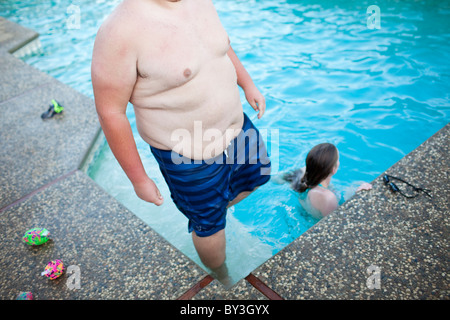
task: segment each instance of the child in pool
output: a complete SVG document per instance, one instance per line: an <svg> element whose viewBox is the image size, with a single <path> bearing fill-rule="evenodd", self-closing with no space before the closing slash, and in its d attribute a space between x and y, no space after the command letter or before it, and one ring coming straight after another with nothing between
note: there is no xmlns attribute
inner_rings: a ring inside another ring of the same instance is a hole
<svg viewBox="0 0 450 320"><path fill-rule="evenodd" d="M332 176L337 172L339 165L339 154L338 150L333 144L327 143L322 143L312 148L306 158L306 167L284 175L283 179L291 183L291 187L300 194L299 200L303 207L313 216L320 219L335 210L339 204L339 195L331 188L330 183ZM356 192L363 190L370 190L373 186L368 183L364 183L357 188Z"/></svg>

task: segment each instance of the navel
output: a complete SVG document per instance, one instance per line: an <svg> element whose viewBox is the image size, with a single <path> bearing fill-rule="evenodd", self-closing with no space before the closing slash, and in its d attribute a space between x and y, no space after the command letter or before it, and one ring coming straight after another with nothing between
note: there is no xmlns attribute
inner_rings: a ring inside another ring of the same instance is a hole
<svg viewBox="0 0 450 320"><path fill-rule="evenodd" d="M192 72L189 68L186 68L184 71L183 75L187 78L189 78L191 76Z"/></svg>

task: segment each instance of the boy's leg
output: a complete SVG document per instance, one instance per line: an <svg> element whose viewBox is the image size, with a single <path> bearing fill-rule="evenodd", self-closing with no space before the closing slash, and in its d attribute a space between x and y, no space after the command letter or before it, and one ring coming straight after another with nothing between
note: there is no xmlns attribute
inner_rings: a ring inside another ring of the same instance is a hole
<svg viewBox="0 0 450 320"><path fill-rule="evenodd" d="M200 257L201 261L209 268L213 270L220 268L223 264L225 260L225 249L226 245L225 236L225 230L223 229L210 236L204 237L200 237L196 235L195 230L192 233L192 237L195 248Z"/></svg>
<svg viewBox="0 0 450 320"><path fill-rule="evenodd" d="M192 231L192 237L194 245L199 256L202 262L209 268L213 270L218 268L222 266L225 260L226 256L225 250L226 246L225 229L223 229L210 236L204 237L200 237L196 235L195 230ZM227 209L245 198L259 187L255 187L255 190L242 192L234 199L228 204Z"/></svg>
<svg viewBox="0 0 450 320"><path fill-rule="evenodd" d="M227 209L236 204L247 197L248 196L258 188L259 187L255 187L252 191L246 191L239 193L232 201L231 200L227 206Z"/></svg>

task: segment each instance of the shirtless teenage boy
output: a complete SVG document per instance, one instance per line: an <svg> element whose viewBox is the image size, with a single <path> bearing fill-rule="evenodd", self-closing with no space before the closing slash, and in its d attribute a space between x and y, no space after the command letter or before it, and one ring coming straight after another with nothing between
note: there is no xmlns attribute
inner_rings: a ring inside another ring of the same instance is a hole
<svg viewBox="0 0 450 320"><path fill-rule="evenodd" d="M126 114L127 103L131 102L134 107L139 134L150 146L168 183L174 203L189 219L189 226L196 249L204 264L213 269L222 265L225 259L225 216L227 207L241 200L257 187L268 181L270 175L261 175L259 170L250 170L263 167L271 170L267 156L255 165L223 166L190 165L175 166L169 162L168 155L173 152L190 159L200 160L222 156L234 141L239 149L249 147L236 142L244 130L255 129L243 110L237 84L243 89L247 100L258 113L258 119L265 113L265 100L230 46L229 38L221 23L211 0L124 0L100 26L95 42L92 61L92 80L96 107L101 125L111 150L132 183L136 194L142 199L160 206L163 200L155 183L147 176L138 153ZM222 135L209 140L202 135L194 135L194 125L195 121L201 121L203 132L211 128ZM174 141L171 134L180 127L191 133L192 140ZM190 194L182 188L187 185L192 189ZM263 141L258 141L261 150L265 150ZM215 150L213 154L205 154L205 150ZM202 199L194 197L202 195Z"/></svg>

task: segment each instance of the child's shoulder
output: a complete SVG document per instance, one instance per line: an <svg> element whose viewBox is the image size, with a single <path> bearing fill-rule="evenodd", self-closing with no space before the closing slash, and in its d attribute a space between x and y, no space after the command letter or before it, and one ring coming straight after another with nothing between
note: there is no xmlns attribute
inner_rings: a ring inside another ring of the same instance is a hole
<svg viewBox="0 0 450 320"><path fill-rule="evenodd" d="M310 192L310 196L313 197L314 197L323 201L329 201L337 199L335 193L328 189L323 188L319 187L315 187L317 188L313 188Z"/></svg>
<svg viewBox="0 0 450 320"><path fill-rule="evenodd" d="M317 209L322 212L323 215L327 215L338 207L338 201L336 195L331 191L327 189L321 188L313 188L309 193L310 200L312 205Z"/></svg>

